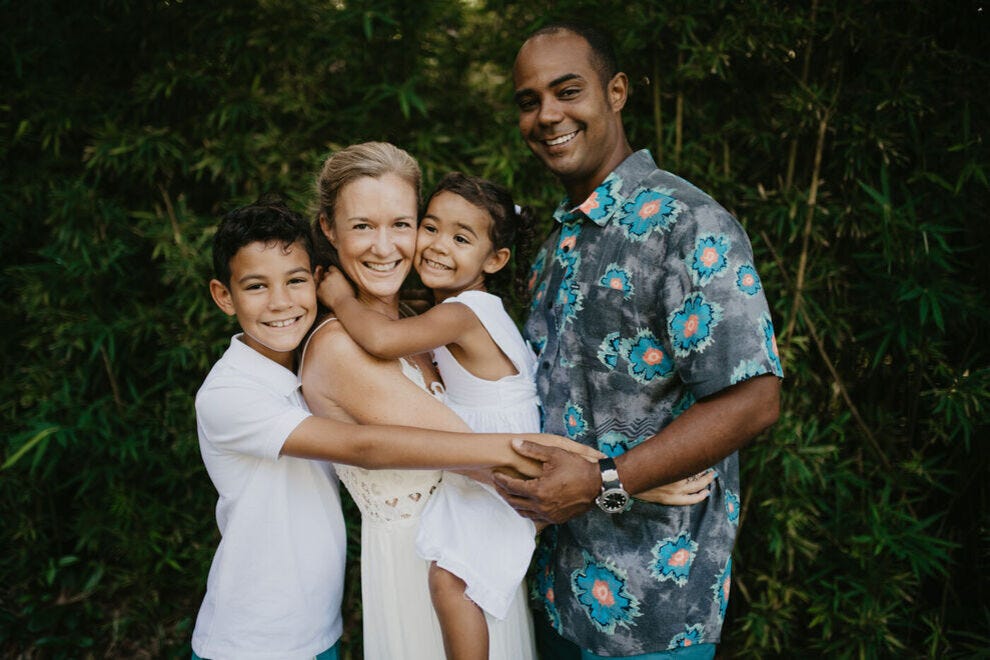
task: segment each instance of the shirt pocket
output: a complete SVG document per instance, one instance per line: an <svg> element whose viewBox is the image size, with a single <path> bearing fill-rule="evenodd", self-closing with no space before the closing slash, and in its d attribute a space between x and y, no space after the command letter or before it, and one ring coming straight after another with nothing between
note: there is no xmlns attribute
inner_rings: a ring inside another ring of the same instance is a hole
<svg viewBox="0 0 990 660"><path fill-rule="evenodd" d="M575 356L575 364L592 370L613 371L616 367L622 338L635 334L635 326L639 316L634 303L624 291L595 282L576 282L575 286L580 298L579 308L570 321L573 325L565 334L568 353Z"/></svg>

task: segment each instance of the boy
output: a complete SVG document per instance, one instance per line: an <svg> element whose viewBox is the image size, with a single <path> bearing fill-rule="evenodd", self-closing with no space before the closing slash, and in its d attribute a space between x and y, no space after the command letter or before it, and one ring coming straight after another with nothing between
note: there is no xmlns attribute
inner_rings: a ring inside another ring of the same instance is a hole
<svg viewBox="0 0 990 660"><path fill-rule="evenodd" d="M211 296L224 313L235 315L242 330L207 376L196 397L197 426L202 457L219 496L215 515L222 537L209 572L207 590L192 637L193 658L283 659L304 658L336 659L342 624L340 609L344 576L345 532L336 479L327 460L375 468L506 467L535 476L540 464L517 456L507 435L446 433L401 427L360 426L312 416L305 406L295 373L296 351L317 316L315 283L311 270L312 247L307 222L276 199L263 199L227 214L218 228L213 247L215 278L210 283ZM563 446L564 440L547 436L522 436Z"/></svg>

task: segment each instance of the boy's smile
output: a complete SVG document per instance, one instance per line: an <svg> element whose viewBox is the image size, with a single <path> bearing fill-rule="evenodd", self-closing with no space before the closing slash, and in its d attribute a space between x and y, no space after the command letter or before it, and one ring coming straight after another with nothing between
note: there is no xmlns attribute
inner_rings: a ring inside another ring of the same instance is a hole
<svg viewBox="0 0 990 660"><path fill-rule="evenodd" d="M235 315L244 333L243 342L266 357L290 369L294 366L294 353L315 320L317 311L315 285L307 252L299 243L288 246L255 242L241 248L230 261L231 277L229 288L217 280L211 281L211 292L216 302L226 313Z"/></svg>

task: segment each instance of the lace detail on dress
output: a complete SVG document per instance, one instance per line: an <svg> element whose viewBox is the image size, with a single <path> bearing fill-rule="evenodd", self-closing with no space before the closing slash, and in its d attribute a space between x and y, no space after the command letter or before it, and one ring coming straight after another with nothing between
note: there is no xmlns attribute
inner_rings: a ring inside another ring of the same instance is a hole
<svg viewBox="0 0 990 660"><path fill-rule="evenodd" d="M335 468L340 480L344 483L359 509L365 522L391 522L416 518L440 482L441 472L437 470L369 470L353 466L337 464ZM430 391L420 370L415 364L400 358L403 374L425 390ZM443 390L441 385L438 392L433 391L434 396L442 400Z"/></svg>

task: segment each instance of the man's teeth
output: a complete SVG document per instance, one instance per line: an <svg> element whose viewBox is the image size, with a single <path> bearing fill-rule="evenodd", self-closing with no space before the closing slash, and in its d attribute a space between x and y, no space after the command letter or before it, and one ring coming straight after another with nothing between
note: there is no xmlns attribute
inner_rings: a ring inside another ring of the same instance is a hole
<svg viewBox="0 0 990 660"><path fill-rule="evenodd" d="M568 142L576 136L577 132L576 131L544 142L549 146L556 146Z"/></svg>
<svg viewBox="0 0 990 660"><path fill-rule="evenodd" d="M397 266L397 262L393 262L385 264L379 263L365 262L365 266L372 270L382 272L386 272L392 270Z"/></svg>
<svg viewBox="0 0 990 660"><path fill-rule="evenodd" d="M268 323L271 327L280 328L289 326L294 324L298 320L296 317L291 319L284 320L278 321L272 321Z"/></svg>

